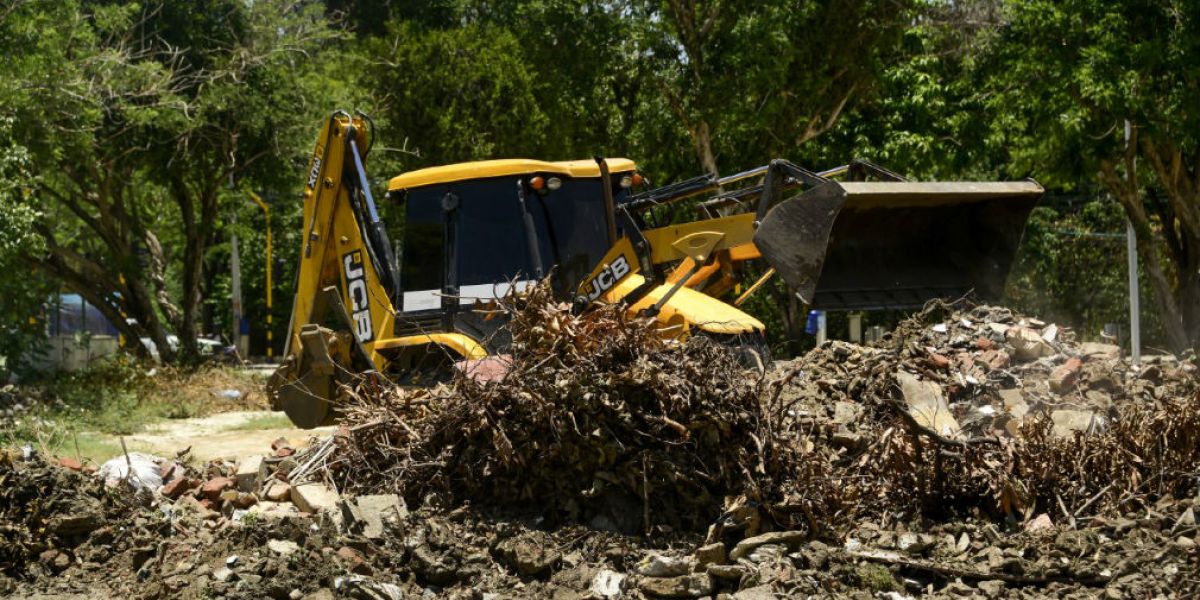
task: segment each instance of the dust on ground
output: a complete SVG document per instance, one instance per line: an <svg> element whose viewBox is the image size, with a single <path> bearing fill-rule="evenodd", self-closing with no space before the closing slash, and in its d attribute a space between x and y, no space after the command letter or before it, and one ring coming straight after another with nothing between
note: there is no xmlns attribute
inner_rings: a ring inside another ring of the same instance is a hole
<svg viewBox="0 0 1200 600"><path fill-rule="evenodd" d="M164 421L148 426L145 431L124 437L129 449L164 456L174 456L187 450L197 461L204 462L220 459L233 459L262 452L275 440L283 438L298 445L310 437L328 435L336 429L332 426L306 430L294 427L281 412L260 411L229 411L202 417Z"/></svg>

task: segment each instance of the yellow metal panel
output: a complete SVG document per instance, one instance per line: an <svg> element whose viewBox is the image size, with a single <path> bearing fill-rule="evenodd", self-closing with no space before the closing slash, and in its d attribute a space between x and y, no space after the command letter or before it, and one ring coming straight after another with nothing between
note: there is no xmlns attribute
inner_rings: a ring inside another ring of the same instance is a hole
<svg viewBox="0 0 1200 600"><path fill-rule="evenodd" d="M289 324L289 335L284 351L285 355L296 354L300 347L298 335L303 325L311 322L313 305L321 288L334 282L329 276L323 250L325 236L329 235L333 218L334 204L338 199L330 175L342 173L342 152L338 151L337 144L345 144L340 134L346 125L346 121L330 119L326 121L319 135L309 169L309 179L304 190L303 223L304 230L301 243L301 258L292 314Z"/></svg>
<svg viewBox="0 0 1200 600"><path fill-rule="evenodd" d="M389 191L408 189L427 185L493 177L497 177L533 173L555 173L571 177L599 177L599 168L594 160L584 160L551 162L528 159L500 159L460 163L432 167L401 174L391 179L389 183ZM611 158L607 160L610 172L615 173L635 170L636 166L633 161L623 158Z"/></svg>
<svg viewBox="0 0 1200 600"><path fill-rule="evenodd" d="M604 293L612 289L625 278L639 270L639 262L628 237L623 237L618 240L588 277L582 281L576 293L593 302Z"/></svg>
<svg viewBox="0 0 1200 600"><path fill-rule="evenodd" d="M685 287L678 290L663 307L656 319L663 324L685 322L691 326L711 333L731 335L764 331L765 327L760 321L730 305L700 292ZM637 274L631 274L615 285L604 297L606 302L616 302L644 283L644 278ZM659 301L672 286L664 284L657 286L630 308L630 312L635 314Z"/></svg>
<svg viewBox="0 0 1200 600"><path fill-rule="evenodd" d="M642 233L651 246L652 263L659 264L687 258L686 254L674 246L675 242L687 236L703 232L712 232L725 234L714 250L736 247L752 243L754 232L753 224L755 216L752 212L711 219L646 230Z"/></svg>
<svg viewBox="0 0 1200 600"><path fill-rule="evenodd" d="M743 261L761 258L761 254L757 247L752 243L747 243L730 248L730 259L735 262Z"/></svg>
<svg viewBox="0 0 1200 600"><path fill-rule="evenodd" d="M446 347L465 359L476 360L487 357L487 350L475 340L465 334L457 333L431 333L380 340L375 345L375 350L382 350L431 344L435 344Z"/></svg>
<svg viewBox="0 0 1200 600"><path fill-rule="evenodd" d="M395 311L372 261L367 252L367 246L356 218L351 209L351 201L346 188L342 188L335 212L332 232L325 244L327 267L332 266L341 282L342 299L352 323L358 326L361 311L366 310L369 314L370 333L364 335L355 328L355 334L376 366L384 364L375 347L376 342L392 331ZM362 285L352 285L351 266L346 259L352 255L357 259L357 270L362 272L355 280L361 280Z"/></svg>

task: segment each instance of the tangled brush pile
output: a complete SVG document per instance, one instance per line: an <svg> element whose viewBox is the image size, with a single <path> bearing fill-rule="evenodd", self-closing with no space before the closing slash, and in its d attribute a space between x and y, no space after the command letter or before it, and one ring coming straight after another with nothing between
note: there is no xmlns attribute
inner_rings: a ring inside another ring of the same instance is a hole
<svg viewBox="0 0 1200 600"><path fill-rule="evenodd" d="M346 410L347 435L341 438L339 456L332 466L336 479L351 490L394 489L415 500L435 492L455 502L474 501L494 506L530 507L569 519L592 519L607 509L623 529L661 524L690 528L706 525L718 516L726 496L743 494L762 503L778 495L773 483L797 466L792 444L785 443L761 401L762 375L742 367L727 348L703 336L694 336L684 343L664 339L647 320L631 319L618 307L599 308L577 315L553 299L545 283L522 297L505 299L512 337L510 365L502 379L481 383L460 374L449 388L417 393L394 389L381 393L358 393L356 403Z"/></svg>
<svg viewBox="0 0 1200 600"><path fill-rule="evenodd" d="M1030 394L1045 388L1050 366L1037 362L992 369L965 388L955 366L931 361L929 329L940 322L968 323L955 307L937 303L903 323L884 347L868 348L834 341L785 366L781 376L768 378L742 367L727 348L700 334L681 342L664 339L649 320L629 318L619 307L598 308L578 315L554 300L546 284L502 303L512 341L506 374L485 383L460 374L449 387L415 391L364 382L352 396L328 471L340 488L361 493L396 491L417 505L434 496L454 505L469 502L493 508L533 510L546 517L643 532L659 524L695 531L713 524L748 531L758 525L729 524L751 512L763 525L834 538L864 518L888 522L982 512L1012 520L1047 512L1074 517L1120 513L1196 492L1195 460L1200 450L1200 405L1189 366L1181 366L1170 387L1149 387L1142 378L1125 381L1103 431L1070 435L1055 434L1049 412L1033 414L1008 433L990 421L949 439L914 419L898 380L901 371L946 391L965 418L997 402L997 388L1022 383ZM1089 377L1102 377L1122 363L1097 361ZM937 334L964 346L977 343L972 337ZM998 310L980 306L969 314L975 319Z"/></svg>

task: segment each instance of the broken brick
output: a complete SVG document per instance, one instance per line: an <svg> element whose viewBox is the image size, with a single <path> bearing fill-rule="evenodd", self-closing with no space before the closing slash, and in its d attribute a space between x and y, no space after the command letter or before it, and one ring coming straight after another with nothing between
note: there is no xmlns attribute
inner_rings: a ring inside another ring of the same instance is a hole
<svg viewBox="0 0 1200 600"><path fill-rule="evenodd" d="M945 370L949 368L950 364L950 360L945 356L934 352L930 352L928 360L932 367L941 370Z"/></svg>
<svg viewBox="0 0 1200 600"><path fill-rule="evenodd" d="M1074 387L1083 362L1077 357L1071 357L1061 365L1053 370L1049 379L1049 384L1052 390L1059 393L1068 391Z"/></svg>
<svg viewBox="0 0 1200 600"><path fill-rule="evenodd" d="M181 496L195 482L185 477L178 477L165 484L162 488L162 494L166 497L173 500Z"/></svg>
<svg viewBox="0 0 1200 600"><path fill-rule="evenodd" d="M232 478L226 477L216 477L205 482L200 488L200 492L203 497L210 500L215 500L219 498L222 492L235 487L235 482Z"/></svg>
<svg viewBox="0 0 1200 600"><path fill-rule="evenodd" d="M344 567L351 572L362 575L369 575L373 571L360 552L348 546L344 546L337 551L337 556Z"/></svg>
<svg viewBox="0 0 1200 600"><path fill-rule="evenodd" d="M994 349L983 352L979 355L979 359L985 363L990 370L1002 369L1008 366L1010 362L1010 358L1007 352L998 349Z"/></svg>
<svg viewBox="0 0 1200 600"><path fill-rule="evenodd" d="M67 457L63 457L59 459L59 464L63 467L75 471L83 471L83 466L78 460L71 458Z"/></svg>

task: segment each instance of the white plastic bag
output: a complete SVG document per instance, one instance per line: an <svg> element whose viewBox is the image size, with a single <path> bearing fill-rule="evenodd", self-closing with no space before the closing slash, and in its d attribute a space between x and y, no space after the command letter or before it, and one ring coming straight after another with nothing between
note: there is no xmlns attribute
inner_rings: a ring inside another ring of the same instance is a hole
<svg viewBox="0 0 1200 600"><path fill-rule="evenodd" d="M150 455L135 452L127 455L121 455L107 461L98 469L98 475L110 486L116 485L126 478L135 489L147 489L154 492L164 486L160 471L160 464L164 459Z"/></svg>

